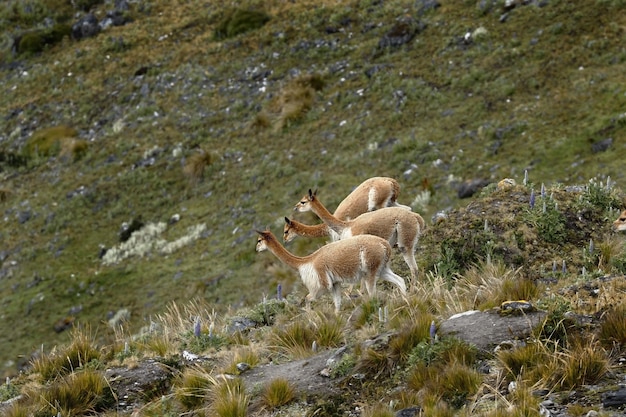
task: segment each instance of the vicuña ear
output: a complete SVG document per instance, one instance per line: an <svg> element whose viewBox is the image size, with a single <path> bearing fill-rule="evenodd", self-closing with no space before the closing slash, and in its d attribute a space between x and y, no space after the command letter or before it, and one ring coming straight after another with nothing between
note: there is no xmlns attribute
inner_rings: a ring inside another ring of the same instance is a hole
<svg viewBox="0 0 626 417"><path fill-rule="evenodd" d="M316 195L318 190L312 191L310 188L309 191L309 196L312 200Z"/></svg>
<svg viewBox="0 0 626 417"><path fill-rule="evenodd" d="M287 217L284 217L285 223L289 225L291 225L292 221Z"/></svg>

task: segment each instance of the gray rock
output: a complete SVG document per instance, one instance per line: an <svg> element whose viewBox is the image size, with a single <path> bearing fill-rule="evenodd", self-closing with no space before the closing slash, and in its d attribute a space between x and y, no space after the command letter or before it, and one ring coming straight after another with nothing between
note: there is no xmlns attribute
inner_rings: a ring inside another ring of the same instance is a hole
<svg viewBox="0 0 626 417"><path fill-rule="evenodd" d="M72 38L79 40L85 38L96 36L101 30L97 19L94 14L90 13L84 16L72 25Z"/></svg>
<svg viewBox="0 0 626 417"><path fill-rule="evenodd" d="M613 145L613 138L607 138L600 141L596 142L593 143L591 147L593 153L605 152L606 151Z"/></svg>
<svg viewBox="0 0 626 417"><path fill-rule="evenodd" d="M621 387L620 389L613 391L605 393L602 397L602 403L604 408L614 408L623 407L626 403L626 387Z"/></svg>
<svg viewBox="0 0 626 417"><path fill-rule="evenodd" d="M152 359L141 362L132 368L119 367L110 368L105 371L105 377L109 383L111 389L118 400L117 405L118 411L130 411L137 409L149 399L145 394L150 392L153 397L161 393L166 393L171 386L170 382L174 375L172 369L165 366Z"/></svg>
<svg viewBox="0 0 626 417"><path fill-rule="evenodd" d="M490 351L501 343L513 339L524 339L531 335L532 330L542 322L548 314L543 311L534 311L523 315L515 316L500 316L496 309L482 312L480 311L470 311L456 315L441 323L439 329L439 334L454 336L483 350Z"/></svg>

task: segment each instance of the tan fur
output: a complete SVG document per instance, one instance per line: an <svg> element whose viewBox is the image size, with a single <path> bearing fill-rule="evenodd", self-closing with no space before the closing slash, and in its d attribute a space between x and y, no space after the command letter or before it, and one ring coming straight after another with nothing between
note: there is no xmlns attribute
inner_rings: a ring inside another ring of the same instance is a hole
<svg viewBox="0 0 626 417"><path fill-rule="evenodd" d="M338 206L333 215L342 220L346 220L353 219L364 213L386 207L401 207L411 211L410 206L405 206L400 204L396 201L400 191L400 185L396 179L388 177L373 177L364 181L353 190ZM318 224L316 225L304 225L309 227L302 233L293 234L289 240L285 240L286 243L298 235L309 237L316 237L329 236L326 224Z"/></svg>
<svg viewBox="0 0 626 417"><path fill-rule="evenodd" d="M613 229L617 231L626 231L626 210L623 210L619 216L613 223Z"/></svg>
<svg viewBox="0 0 626 417"><path fill-rule="evenodd" d="M351 192L338 206L334 213L336 217L342 220L353 219L364 213L386 207L402 207L410 210L409 206L404 206L396 202L400 191L400 185L396 179L388 177L373 177L364 181Z"/></svg>
<svg viewBox="0 0 626 417"><path fill-rule="evenodd" d="M362 214L353 220L341 220L331 214L310 189L309 194L304 196L294 209L301 212L312 211L327 225L326 231L333 241L355 236L368 234L378 236L385 239L393 246L397 246L401 253L411 272L411 277L414 281L418 275L418 269L414 255L419 237L425 225L423 218L418 214L399 207L388 207ZM301 223L286 219L284 230L284 238L286 241L299 232L310 233L311 229Z"/></svg>
<svg viewBox="0 0 626 417"><path fill-rule="evenodd" d="M302 257L294 255L285 249L270 231L256 231L259 235L256 247L257 252L269 250L284 263L298 271L303 282L309 292L306 297L306 305L309 310L311 301L315 300L320 291L327 290L331 292L337 314L340 310L341 302L341 283L353 283L363 279L369 295L375 295L377 278L390 282L398 287L402 293L406 293L406 286L403 278L397 275L390 269L389 264L392 249L389 243L385 240L376 236L368 235L358 236L325 245L310 255Z"/></svg>

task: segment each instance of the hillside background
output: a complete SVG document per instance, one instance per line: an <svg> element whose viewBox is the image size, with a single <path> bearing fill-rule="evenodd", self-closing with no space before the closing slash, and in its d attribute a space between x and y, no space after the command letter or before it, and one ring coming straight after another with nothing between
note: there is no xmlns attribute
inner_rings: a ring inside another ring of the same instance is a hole
<svg viewBox="0 0 626 417"><path fill-rule="evenodd" d="M285 293L305 294L296 276L272 257L254 253L255 230L269 226L278 236L295 203L310 188L318 189L321 200L332 210L356 185L370 176L392 176L401 182L400 200L430 220L436 213L468 205L459 195L461 185L486 185L509 177L521 184L526 172L539 193L540 185L585 185L593 178L618 190L625 182L623 156L626 146L626 2L619 0L563 1L439 1L421 0L196 2L192 1L4 1L0 7L0 85L0 318L0 362L4 374L11 375L37 351L65 341L72 323L89 323L103 342L115 337L107 322L120 312L136 332L170 303L200 298L220 312L232 311L274 294L279 283ZM120 232L134 221L153 233L145 242L134 242L129 252L120 251ZM108 16L118 20L94 34L71 28L89 13L100 23ZM289 247L294 253L306 254L322 244L301 239ZM618 204L611 202L599 221L608 226L617 216ZM417 259L426 274L434 265L418 250ZM395 263L400 274L409 275L403 263ZM314 217L298 216L313 224Z"/></svg>

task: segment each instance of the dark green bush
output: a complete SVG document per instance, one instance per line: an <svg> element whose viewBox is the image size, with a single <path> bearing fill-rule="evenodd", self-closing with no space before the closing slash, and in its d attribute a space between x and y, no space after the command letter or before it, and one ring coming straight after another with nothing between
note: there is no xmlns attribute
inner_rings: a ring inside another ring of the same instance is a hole
<svg viewBox="0 0 626 417"><path fill-rule="evenodd" d="M236 36L243 33L260 28L266 24L271 19L270 16L263 12L251 10L235 9L226 14L223 20L219 23L214 32L215 39L224 39Z"/></svg>
<svg viewBox="0 0 626 417"><path fill-rule="evenodd" d="M33 133L26 143L22 151L23 155L26 157L33 157L37 155L42 156L50 156L58 154L62 147L62 142L70 138L75 138L78 136L78 132L74 128L64 125L63 125L41 129Z"/></svg>
<svg viewBox="0 0 626 417"><path fill-rule="evenodd" d="M51 28L33 31L25 33L19 39L17 46L17 53L28 55L39 53L43 51L47 45L52 45L61 42L65 36L70 36L71 32L71 27L67 24L62 23L56 24Z"/></svg>
<svg viewBox="0 0 626 417"><path fill-rule="evenodd" d="M104 2L101 0L74 0L73 4L76 9L83 11L88 12L95 6Z"/></svg>

